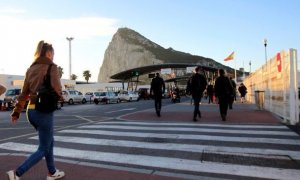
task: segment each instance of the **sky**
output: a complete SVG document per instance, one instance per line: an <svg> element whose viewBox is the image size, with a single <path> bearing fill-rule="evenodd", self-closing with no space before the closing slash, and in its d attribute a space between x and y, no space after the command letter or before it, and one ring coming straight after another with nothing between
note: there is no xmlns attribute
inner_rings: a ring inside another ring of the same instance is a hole
<svg viewBox="0 0 300 180"><path fill-rule="evenodd" d="M47 0L0 0L0 74L24 75L27 69L33 61L34 52L38 41L43 40L53 44L55 51L54 63L63 68L64 73L62 78L69 79L69 42L65 37L75 37L71 42L72 58L72 73L78 76L78 80L84 81L83 71L88 70L93 74L89 82L96 82L103 60L105 52L113 36L119 28L126 27L134 30L154 42L165 48L171 47L176 50L213 59L218 62L237 69L243 67L246 71L250 71L249 63L251 60L251 73L265 64L265 48L263 40L267 38L267 59L273 58L278 52L292 48L300 50L300 0L294 0L170 0ZM224 61L224 60L233 50L235 54L234 61Z"/></svg>

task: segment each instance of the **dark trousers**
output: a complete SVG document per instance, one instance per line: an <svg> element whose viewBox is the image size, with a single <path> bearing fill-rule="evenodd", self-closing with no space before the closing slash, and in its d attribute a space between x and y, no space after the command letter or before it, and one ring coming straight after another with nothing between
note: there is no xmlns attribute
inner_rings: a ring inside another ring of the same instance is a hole
<svg viewBox="0 0 300 180"><path fill-rule="evenodd" d="M209 99L208 103L213 103L213 94L210 94L208 95Z"/></svg>
<svg viewBox="0 0 300 180"><path fill-rule="evenodd" d="M232 109L232 106L235 99L235 96L231 96L233 97L230 97L229 102L229 108Z"/></svg>
<svg viewBox="0 0 300 180"><path fill-rule="evenodd" d="M200 116L200 110L199 109L200 105L201 97L193 97L194 103L194 118L196 118L199 113Z"/></svg>
<svg viewBox="0 0 300 180"><path fill-rule="evenodd" d="M155 105L154 103L155 107L155 110L160 112L162 103L162 97L155 96L154 99L154 101Z"/></svg>
<svg viewBox="0 0 300 180"><path fill-rule="evenodd" d="M227 113L229 104L229 100L230 101L228 97L220 97L219 100L219 107L220 113L221 115L225 115L226 117Z"/></svg>

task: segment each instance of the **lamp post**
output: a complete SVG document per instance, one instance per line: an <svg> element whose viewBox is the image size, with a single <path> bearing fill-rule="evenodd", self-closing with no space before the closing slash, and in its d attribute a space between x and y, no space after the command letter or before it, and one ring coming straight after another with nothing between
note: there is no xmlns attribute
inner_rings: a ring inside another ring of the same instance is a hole
<svg viewBox="0 0 300 180"><path fill-rule="evenodd" d="M69 78L71 79L72 72L71 67L71 41L75 38L71 37L68 37L66 38L69 42Z"/></svg>
<svg viewBox="0 0 300 180"><path fill-rule="evenodd" d="M267 63L267 39L265 37L264 41L265 51L265 63Z"/></svg>

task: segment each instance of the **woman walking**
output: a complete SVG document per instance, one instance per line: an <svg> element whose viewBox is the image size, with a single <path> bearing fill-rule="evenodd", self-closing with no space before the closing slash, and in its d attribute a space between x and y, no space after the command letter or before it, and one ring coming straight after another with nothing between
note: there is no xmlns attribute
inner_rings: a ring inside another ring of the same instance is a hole
<svg viewBox="0 0 300 180"><path fill-rule="evenodd" d="M51 85L58 97L62 99L61 94L61 85L57 65L53 63L54 51L52 45L44 42L45 41L39 41L35 54L33 64L29 68L26 73L24 84L21 94L18 96L17 103L11 115L11 120L14 125L19 118L22 110L25 104L28 96L30 100L26 112L28 120L38 132L39 142L39 146L37 150L30 156L15 170L8 171L7 174L9 180L19 180L22 175L41 160L44 156L45 158L48 170L47 180L53 180L61 178L65 176L65 172L57 170L54 164L53 147L54 140L53 135L53 112L41 112L35 109L36 95L39 88L42 85L49 66L52 65L50 73Z"/></svg>

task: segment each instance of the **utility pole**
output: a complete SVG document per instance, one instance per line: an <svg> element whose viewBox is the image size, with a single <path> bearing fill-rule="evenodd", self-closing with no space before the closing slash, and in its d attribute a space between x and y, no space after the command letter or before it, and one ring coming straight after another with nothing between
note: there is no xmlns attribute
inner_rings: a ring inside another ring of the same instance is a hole
<svg viewBox="0 0 300 180"><path fill-rule="evenodd" d="M71 64L72 66L71 57L71 41L75 39L72 37L68 37L66 38L69 42L69 77L71 80L72 71L71 67L72 68Z"/></svg>

